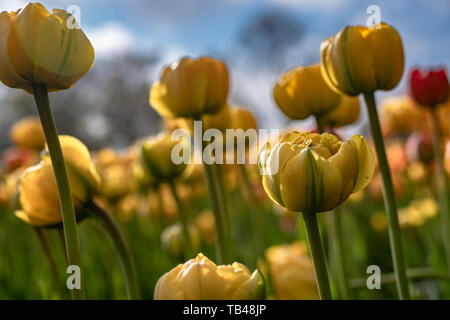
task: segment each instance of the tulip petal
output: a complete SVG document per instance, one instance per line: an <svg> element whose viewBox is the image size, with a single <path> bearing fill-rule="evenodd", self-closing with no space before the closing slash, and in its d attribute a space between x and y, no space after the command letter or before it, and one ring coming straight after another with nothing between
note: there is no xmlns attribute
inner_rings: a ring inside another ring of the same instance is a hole
<svg viewBox="0 0 450 320"><path fill-rule="evenodd" d="M11 61L9 56L8 45L9 38L11 31L13 21L16 16L15 12L9 13L4 11L0 13L0 79L6 86L13 88L20 88L32 94L32 90L30 82L19 75L16 71Z"/></svg>
<svg viewBox="0 0 450 320"><path fill-rule="evenodd" d="M372 149L367 142L365 138L359 135L355 135L351 137L351 140L355 141L358 150L359 162L359 167L358 174L354 188L353 193L360 191L366 187L372 179L375 169L375 157L374 153Z"/></svg>

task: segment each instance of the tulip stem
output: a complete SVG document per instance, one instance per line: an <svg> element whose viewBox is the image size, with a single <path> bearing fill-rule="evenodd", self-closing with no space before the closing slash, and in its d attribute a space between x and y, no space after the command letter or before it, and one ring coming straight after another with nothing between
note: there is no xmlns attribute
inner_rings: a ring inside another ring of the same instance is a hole
<svg viewBox="0 0 450 320"><path fill-rule="evenodd" d="M217 234L218 244L217 251L217 264L223 264L229 262L228 254L228 250L226 242L226 236L225 225L223 217L221 213L222 209L217 196L216 184L215 184L213 175L212 166L208 164L203 161L203 166L207 188L209 191L209 195L211 203L213 214L214 212L216 230Z"/></svg>
<svg viewBox="0 0 450 320"><path fill-rule="evenodd" d="M432 115L433 135L433 143L435 158L437 172L436 176L437 192L439 199L441 229L445 252L448 272L450 275L450 215L449 190L448 181L443 161L443 155L441 149L442 142L441 142L439 121L435 106L431 110Z"/></svg>
<svg viewBox="0 0 450 320"><path fill-rule="evenodd" d="M68 265L77 265L81 270L81 261L78 232L74 207L65 163L55 124L51 110L49 100L47 86L44 84L34 83L32 86L35 101L44 132L55 176L58 192L62 216L63 226L66 243ZM71 289L71 295L72 299L80 300L85 299L85 295L84 286L81 280L81 289Z"/></svg>
<svg viewBox="0 0 450 320"><path fill-rule="evenodd" d="M180 219L182 226L182 232L184 241L183 242L185 260L188 259L192 258L193 250L190 237L188 223L185 210L179 197L177 192L176 187L173 181L168 181L169 185L171 189L171 191L176 203L178 211L178 215Z"/></svg>
<svg viewBox="0 0 450 320"><path fill-rule="evenodd" d="M110 215L93 201L89 201L85 206L94 217L98 219L109 233L114 243L119 255L122 272L126 280L127 292L129 299L134 300L140 299L139 287L137 277L134 261L130 250L125 240L123 235L118 226Z"/></svg>
<svg viewBox="0 0 450 320"><path fill-rule="evenodd" d="M222 169L219 164L216 163L212 165L213 172L217 186L217 190L219 199L219 203L222 203L222 213L223 217L227 248L228 254L228 262L231 263L233 259L232 258L231 230L231 222L230 201L228 195L224 186L224 181Z"/></svg>
<svg viewBox="0 0 450 320"><path fill-rule="evenodd" d="M217 264L231 263L231 255L229 254L229 250L227 240L227 234L225 229L226 225L223 209L223 200L218 194L217 185L215 181L214 176L213 164L209 164L205 162L203 156L205 149L208 143L202 139L202 162L206 185L208 191L212 209L215 219L215 224L217 236L217 244L216 248L217 254ZM201 117L194 119L195 120L201 121ZM203 130L201 133L201 137L203 137Z"/></svg>
<svg viewBox="0 0 450 320"><path fill-rule="evenodd" d="M331 300L332 298L328 274L324 252L321 238L317 220L317 214L312 212L304 212L303 215L304 220L306 229L309 247L312 257L313 264L320 297L321 300Z"/></svg>
<svg viewBox="0 0 450 320"><path fill-rule="evenodd" d="M332 240L333 244L336 270L336 274L338 281L338 283L342 297L342 299L347 300L350 298L350 292L349 288L348 279L344 256L344 243L342 235L342 216L343 212L340 206L337 206L331 214L332 236Z"/></svg>
<svg viewBox="0 0 450 320"><path fill-rule="evenodd" d="M364 97L368 111L372 136L375 144L376 151L378 158L379 171L381 175L383 195L389 229L389 236L394 268L396 274L398 295L401 300L409 300L410 296L409 292L408 281L406 274L405 260L398 217L397 209L391 177L390 171L387 159L378 116L374 94L373 92L364 93Z"/></svg>
<svg viewBox="0 0 450 320"><path fill-rule="evenodd" d="M246 168L244 164L238 164L243 180L244 184L245 192L247 196L249 208L249 212L251 220L255 244L257 250L258 258L264 259L264 251L265 247L264 245L263 228L260 214L256 208L256 202L247 172Z"/></svg>
<svg viewBox="0 0 450 320"><path fill-rule="evenodd" d="M58 294L62 296L62 293L59 281L58 271L54 255L53 254L47 235L45 234L45 230L39 227L34 227L34 229L39 239L40 243L48 261L50 268L54 284L55 287L58 292Z"/></svg>
<svg viewBox="0 0 450 320"><path fill-rule="evenodd" d="M348 300L350 296L350 292L348 284L348 279L345 266L343 252L343 247L344 247L342 235L342 220L341 222L342 211L338 205L331 214L331 231L332 243L334 254L337 282L343 299ZM319 134L322 134L324 131L323 125L320 120L320 116L315 116L316 123L317 129Z"/></svg>

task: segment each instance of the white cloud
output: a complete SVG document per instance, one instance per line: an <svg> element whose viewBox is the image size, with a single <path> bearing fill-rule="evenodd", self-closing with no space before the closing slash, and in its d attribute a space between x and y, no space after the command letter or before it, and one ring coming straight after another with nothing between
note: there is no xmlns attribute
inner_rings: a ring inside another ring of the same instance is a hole
<svg viewBox="0 0 450 320"><path fill-rule="evenodd" d="M105 57L123 53L128 51L132 51L137 41L135 35L132 31L122 24L114 22L108 22L94 29L89 29L85 31L93 46L97 57Z"/></svg>

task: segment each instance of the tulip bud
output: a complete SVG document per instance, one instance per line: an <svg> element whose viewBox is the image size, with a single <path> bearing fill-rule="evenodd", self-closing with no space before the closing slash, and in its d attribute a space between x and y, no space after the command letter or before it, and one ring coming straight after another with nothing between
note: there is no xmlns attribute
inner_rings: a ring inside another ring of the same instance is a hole
<svg viewBox="0 0 450 320"><path fill-rule="evenodd" d="M434 153L433 149L432 140L430 136L425 134L417 133L413 133L408 139L406 145L406 151L409 160L414 161L420 161L426 164L428 164L432 162L434 158Z"/></svg>
<svg viewBox="0 0 450 320"><path fill-rule="evenodd" d="M0 29L2 33L0 37L0 79L4 84L10 87L23 89L31 93L31 83L39 83L46 84L49 91L55 91L70 88L91 68L94 58L94 50L91 44L81 29L68 27L67 20L72 17L67 11L55 9L51 14L39 3L30 3L22 10L10 13L4 12L0 13Z"/></svg>
<svg viewBox="0 0 450 320"><path fill-rule="evenodd" d="M22 169L20 169L5 175L6 176L0 178L0 207L6 207L10 206L11 202L14 197L16 193L18 182L22 173Z"/></svg>
<svg viewBox="0 0 450 320"><path fill-rule="evenodd" d="M431 125L431 120L429 115L425 109L421 108L408 96L401 96L397 97L392 97L382 100L382 112L381 123L383 130L383 134L387 136L395 134L408 134L414 131L418 131L425 132L430 131Z"/></svg>
<svg viewBox="0 0 450 320"><path fill-rule="evenodd" d="M132 170L137 190L141 191L145 191L149 189L157 186L157 182L155 178L152 176L150 172L143 167L141 163L138 162L133 165Z"/></svg>
<svg viewBox="0 0 450 320"><path fill-rule="evenodd" d="M38 161L39 157L39 153L31 150L20 148L12 147L5 150L2 155L2 160L3 166L6 172L11 172L19 168L26 168L34 164Z"/></svg>
<svg viewBox="0 0 450 320"><path fill-rule="evenodd" d="M162 247L174 257L178 258L182 257L183 249L183 238L182 231L183 233L182 225L177 223L172 225L165 228L161 234L161 239ZM194 225L190 225L188 229L189 231L190 242L192 246L193 251L197 251L200 247L200 234L198 228Z"/></svg>
<svg viewBox="0 0 450 320"><path fill-rule="evenodd" d="M44 147L45 143L45 138L41 123L39 119L35 117L26 117L15 123L11 129L10 134L13 142L16 146L36 150L40 150Z"/></svg>
<svg viewBox="0 0 450 320"><path fill-rule="evenodd" d="M206 244L211 245L212 245L216 242L217 238L215 223L215 219L213 213L210 211L202 211L195 219L195 224L199 230L201 234L202 238Z"/></svg>
<svg viewBox="0 0 450 320"><path fill-rule="evenodd" d="M164 274L157 282L154 293L155 300L245 300L262 299L264 292L264 280L260 272L256 270L252 273L243 265L237 262L230 265L222 265L218 266L201 253L199 253L196 258L179 265L170 271Z"/></svg>
<svg viewBox="0 0 450 320"><path fill-rule="evenodd" d="M394 28L382 22L377 28L369 28L361 26L348 26L341 30L338 34L323 41L321 45L321 70L324 78L328 85L338 92L352 96L377 90L389 90L394 88L399 82L402 76L404 69L404 55L402 43L400 36Z"/></svg>
<svg viewBox="0 0 450 320"><path fill-rule="evenodd" d="M102 179L101 178L102 183L100 187L99 193L108 198L117 199L131 192L135 186L135 181L133 178L133 164L135 161L135 152L134 148L131 148L125 152L117 152L106 147L98 152L95 157L95 165Z"/></svg>
<svg viewBox="0 0 450 320"><path fill-rule="evenodd" d="M431 107L444 102L448 99L449 91L449 84L445 70L443 69L435 71L433 70L428 70L428 72L422 72L416 69L411 72L410 79L411 91L414 98L418 103L422 105Z"/></svg>
<svg viewBox="0 0 450 320"><path fill-rule="evenodd" d="M62 222L58 193L52 165L48 154L44 153L41 162L37 165L28 169L20 179L19 192L19 198L22 209L15 212L16 216L22 220L34 226L49 226L56 225ZM70 186L75 208L77 215L81 213L82 204L91 199L96 189L99 185L100 179L91 160L89 152L85 145L75 138L70 136L60 136L60 141L66 164Z"/></svg>
<svg viewBox="0 0 450 320"><path fill-rule="evenodd" d="M185 138L180 141L172 140L170 134L166 133L161 133L156 136L146 140L141 143L139 156L143 165L156 179L163 180L170 180L181 175L186 168L186 164L182 162L177 165L172 157L172 151L174 147L181 143L182 147L178 156L182 157L184 152L190 152L190 143Z"/></svg>
<svg viewBox="0 0 450 320"><path fill-rule="evenodd" d="M205 114L216 114L225 106L229 88L229 78L227 68L221 61L206 57L193 60L188 58L184 58L165 68L162 73L160 80L153 85L150 91L150 104L160 115L166 118L174 118L181 117L198 118Z"/></svg>
<svg viewBox="0 0 450 320"><path fill-rule="evenodd" d="M266 258L270 265L270 272L272 281L277 299L286 300L319 300L319 295L313 265L311 260L306 253L306 248L303 243L297 242L289 245L280 245L271 247L266 250Z"/></svg>
<svg viewBox="0 0 450 320"><path fill-rule="evenodd" d="M358 98L355 97L341 96L340 102L335 108L328 112L320 116L318 119L323 127L328 127L335 128L344 126L349 125L353 123L358 120L360 112L360 107L359 103Z"/></svg>
<svg viewBox="0 0 450 320"><path fill-rule="evenodd" d="M225 132L230 126L232 121L231 114L231 109L227 103L218 113L214 114L206 114L201 117L202 123L202 130L205 131L211 129L217 129L221 131L221 132ZM188 130L192 135L194 132L194 120L191 118L180 118L176 120L179 127Z"/></svg>
<svg viewBox="0 0 450 320"><path fill-rule="evenodd" d="M289 117L295 119L304 119L312 115L318 116L336 108L340 101L340 95L330 89L322 77L319 64L310 66L298 67L281 76L278 82L274 87L273 92L274 99L281 111Z"/></svg>
<svg viewBox="0 0 450 320"><path fill-rule="evenodd" d="M291 211L313 213L331 210L346 200L350 195L363 189L370 181L374 172L375 162L373 151L362 136L355 135L343 143L334 135L326 133L320 134L307 132L303 133L292 131L283 136L278 144L272 146L268 143L260 149L259 160L259 165L263 172L263 185L266 192L273 201Z"/></svg>

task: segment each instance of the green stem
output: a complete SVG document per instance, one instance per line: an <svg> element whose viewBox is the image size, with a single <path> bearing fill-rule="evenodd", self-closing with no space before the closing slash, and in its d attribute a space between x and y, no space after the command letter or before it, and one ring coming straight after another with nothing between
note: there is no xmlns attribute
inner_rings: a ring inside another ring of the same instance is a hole
<svg viewBox="0 0 450 320"><path fill-rule="evenodd" d="M132 300L140 299L139 287L136 272L134 261L132 255L121 231L110 215L92 201L86 203L86 207L93 216L101 221L102 224L109 233L119 254L122 271L126 280L128 298Z"/></svg>
<svg viewBox="0 0 450 320"><path fill-rule="evenodd" d="M206 184L211 204L212 209L215 219L215 225L217 236L217 245L216 247L217 255L216 259L218 264L231 263L231 257L228 246L227 239L226 222L223 210L223 204L222 199L218 195L217 185L215 181L214 176L213 164L209 164L204 161L203 156L205 149L207 145L207 142L203 140L203 129L201 133L202 147L202 162L205 179ZM193 119L201 122L201 117L200 117Z"/></svg>
<svg viewBox="0 0 450 320"><path fill-rule="evenodd" d="M215 219L215 224L217 235L218 242L217 251L217 263L220 264L227 263L225 262L229 261L228 255L228 251L227 247L225 225L223 217L221 213L222 211L217 194L216 185L214 181L214 174L213 176L212 166L208 164L203 161L203 166L206 183L209 194L211 204Z"/></svg>
<svg viewBox="0 0 450 320"><path fill-rule="evenodd" d="M159 185L154 191L156 194L158 202L158 215L160 230L159 229L160 233L164 230L165 223L164 218L165 218L164 213L164 202Z"/></svg>
<svg viewBox="0 0 450 320"><path fill-rule="evenodd" d="M436 176L437 188L437 192L439 199L441 229L445 252L448 272L450 275L450 215L449 192L448 180L446 174L443 161L443 155L441 149L441 142L439 121L435 106L432 108L433 140L433 145L437 172Z"/></svg>
<svg viewBox="0 0 450 320"><path fill-rule="evenodd" d="M190 236L189 231L188 223L185 210L182 204L177 192L176 187L173 181L168 181L169 185L171 189L171 191L176 203L178 211L178 215L180 219L182 225L183 243L185 259L191 259L193 254L193 249Z"/></svg>
<svg viewBox="0 0 450 320"><path fill-rule="evenodd" d="M376 151L378 158L379 171L381 176L383 195L389 229L389 236L394 268L396 274L398 295L401 300L410 298L408 283L406 272L405 260L402 243L395 197L391 177L390 171L387 159L379 121L373 92L364 93L364 97L368 111L372 136L375 144Z"/></svg>
<svg viewBox="0 0 450 320"><path fill-rule="evenodd" d="M36 82L33 86L33 92L38 111L46 139L56 181L61 209L63 225L66 243L68 264L78 266L81 270L81 262L78 232L75 213L66 167L55 124L52 114L50 106L47 88L45 84L37 84ZM80 289L75 289L71 290L72 299L80 300L85 298L84 285L82 284Z"/></svg>
<svg viewBox="0 0 450 320"><path fill-rule="evenodd" d="M63 229L58 229L58 236L60 240L60 244L62 248L63 251L66 264L68 264L67 255L67 249L65 244L65 240L64 231Z"/></svg>
<svg viewBox="0 0 450 320"><path fill-rule="evenodd" d="M342 224L341 218L342 212L338 206L331 214L331 241L332 245L335 259L334 263L336 271L336 275L339 289L343 299L348 300L350 296L350 291L348 285L348 279L345 266L344 259L343 251ZM324 132L323 126L318 115L315 117L317 129L320 134Z"/></svg>
<svg viewBox="0 0 450 320"><path fill-rule="evenodd" d="M263 232L263 227L261 219L261 215L256 208L256 200L254 196L246 168L244 164L238 164L244 184L245 192L247 196L250 216L255 245L257 250L258 258L264 259L264 249L265 251Z"/></svg>
<svg viewBox="0 0 450 320"><path fill-rule="evenodd" d="M440 272L431 268L423 267L421 268L415 268L407 269L407 277L412 280L433 278L448 282L450 282L450 276L445 273ZM362 288L367 288L367 278L355 278L350 280L350 286L355 289ZM396 282L396 277L395 273L390 273L381 275L381 279L380 284L386 284Z"/></svg>
<svg viewBox="0 0 450 320"><path fill-rule="evenodd" d="M219 201L222 205L222 212L224 224L228 257L226 263L231 263L233 259L231 236L231 219L230 204L230 200L225 188L223 174L222 169L219 164L215 163L212 166L213 173L217 187L217 193Z"/></svg>
<svg viewBox="0 0 450 320"><path fill-rule="evenodd" d="M336 270L336 274L341 294L343 299L346 300L350 299L350 292L348 284L348 277L347 275L344 257L344 243L342 233L342 215L343 213L340 206L337 206L331 214L331 223L332 231L331 229L334 253Z"/></svg>
<svg viewBox="0 0 450 320"><path fill-rule="evenodd" d="M53 281L54 282L54 286L60 296L62 296L62 292L59 279L57 266L56 263L47 235L45 234L45 230L39 227L34 227L34 229L38 237L43 250L45 254L50 267L51 272Z"/></svg>
<svg viewBox="0 0 450 320"><path fill-rule="evenodd" d="M324 132L324 130L322 122L320 121L320 117L318 116L314 116L315 120L318 133L320 133L320 134Z"/></svg>
<svg viewBox="0 0 450 320"><path fill-rule="evenodd" d="M325 258L323 250L323 247L317 220L317 213L308 212L310 213L304 212L303 216L305 224L309 246L312 257L313 264L320 297L321 300L331 300L332 298L328 274Z"/></svg>

